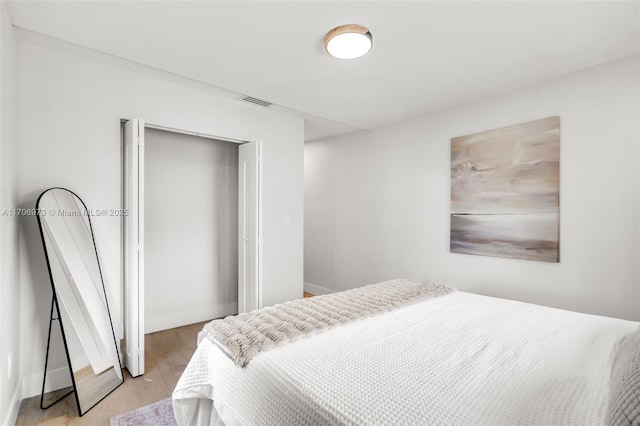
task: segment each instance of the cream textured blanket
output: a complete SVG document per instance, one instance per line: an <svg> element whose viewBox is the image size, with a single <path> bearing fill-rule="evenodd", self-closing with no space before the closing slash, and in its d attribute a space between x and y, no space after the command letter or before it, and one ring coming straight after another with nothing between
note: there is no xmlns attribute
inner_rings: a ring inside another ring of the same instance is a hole
<svg viewBox="0 0 640 426"><path fill-rule="evenodd" d="M206 337L223 351L238 366L243 367L253 358L261 352L323 331L356 320L389 311L397 307L456 291L453 288L439 284L398 279L331 294L292 301L210 322L200 332L198 342Z"/></svg>

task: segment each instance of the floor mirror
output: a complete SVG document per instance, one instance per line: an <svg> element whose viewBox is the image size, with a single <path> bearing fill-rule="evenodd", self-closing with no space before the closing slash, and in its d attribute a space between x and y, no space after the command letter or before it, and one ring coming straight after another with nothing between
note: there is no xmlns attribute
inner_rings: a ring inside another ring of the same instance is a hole
<svg viewBox="0 0 640 426"><path fill-rule="evenodd" d="M124 380L95 240L89 212L83 201L72 191L62 188L51 188L41 194L35 206L50 279L53 290L41 401L41 409L49 408L69 395L74 393L79 415L82 416L119 386ZM59 329L60 333L54 331L54 336L62 336L71 378L71 391L46 406L44 400L50 349L52 341L52 329Z"/></svg>

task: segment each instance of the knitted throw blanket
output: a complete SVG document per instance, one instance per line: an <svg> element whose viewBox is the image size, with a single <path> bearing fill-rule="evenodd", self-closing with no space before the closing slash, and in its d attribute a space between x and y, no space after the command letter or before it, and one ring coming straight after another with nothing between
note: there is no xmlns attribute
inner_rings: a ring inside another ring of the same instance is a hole
<svg viewBox="0 0 640 426"><path fill-rule="evenodd" d="M357 320L389 311L395 308L452 292L454 288L439 284L398 279L335 293L287 302L253 311L212 321L205 326L198 336L198 342L207 337L216 345L239 367L243 367L259 353L314 334Z"/></svg>

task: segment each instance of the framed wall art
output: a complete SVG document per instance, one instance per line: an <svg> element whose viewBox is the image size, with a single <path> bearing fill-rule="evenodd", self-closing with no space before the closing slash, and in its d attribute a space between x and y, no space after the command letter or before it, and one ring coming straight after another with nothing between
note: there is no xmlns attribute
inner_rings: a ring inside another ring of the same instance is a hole
<svg viewBox="0 0 640 426"><path fill-rule="evenodd" d="M451 139L451 201L450 252L551 262L559 262L559 165L560 117L552 117Z"/></svg>

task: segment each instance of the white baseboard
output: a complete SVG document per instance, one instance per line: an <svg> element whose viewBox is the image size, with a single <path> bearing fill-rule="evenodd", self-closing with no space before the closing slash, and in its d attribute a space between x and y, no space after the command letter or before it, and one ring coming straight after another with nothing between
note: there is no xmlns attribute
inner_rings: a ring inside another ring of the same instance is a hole
<svg viewBox="0 0 640 426"><path fill-rule="evenodd" d="M21 389L21 385L20 380L16 386L13 393L8 409L8 411L5 416L3 420L3 425L15 425L17 418L21 401L20 394Z"/></svg>
<svg viewBox="0 0 640 426"><path fill-rule="evenodd" d="M336 291L309 283L304 282L304 291L311 294L316 295L320 295L333 293Z"/></svg>
<svg viewBox="0 0 640 426"><path fill-rule="evenodd" d="M45 392L49 392L71 386L72 385L69 370L67 366L64 366L56 369L50 370L47 373ZM32 374L22 378L21 391L21 398L23 399L42 394L42 389L43 371L36 374Z"/></svg>
<svg viewBox="0 0 640 426"><path fill-rule="evenodd" d="M185 311L169 313L157 316L149 317L145 318L145 334L156 332L195 323L214 319L239 313L237 303L226 304L214 306L206 306Z"/></svg>

